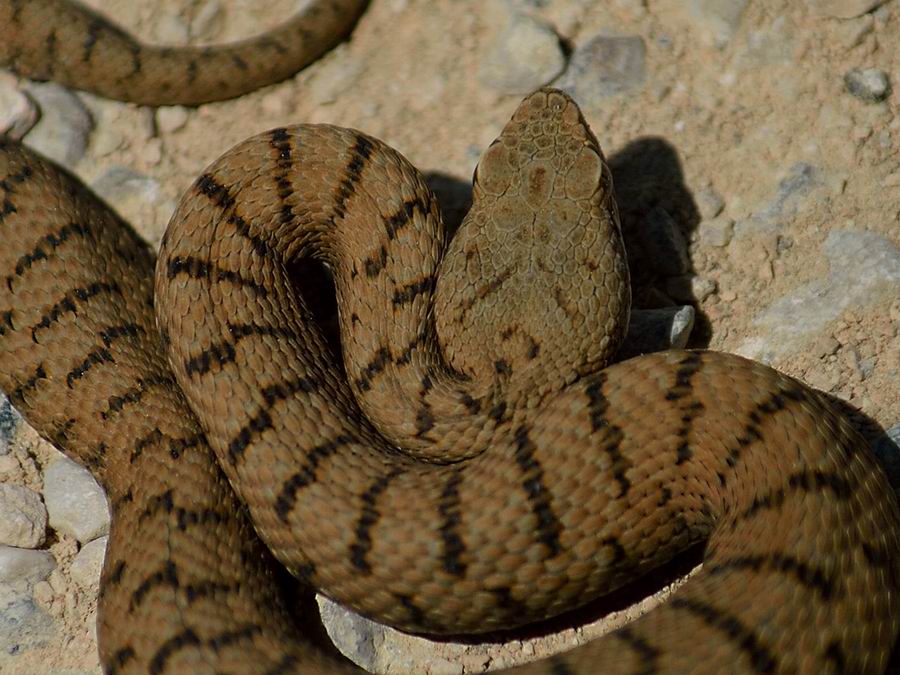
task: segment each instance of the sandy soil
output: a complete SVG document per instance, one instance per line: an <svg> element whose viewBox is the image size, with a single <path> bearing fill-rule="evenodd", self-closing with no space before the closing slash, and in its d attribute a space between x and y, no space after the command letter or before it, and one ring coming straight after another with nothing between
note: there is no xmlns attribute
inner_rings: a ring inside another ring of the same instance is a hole
<svg viewBox="0 0 900 675"><path fill-rule="evenodd" d="M900 403L896 383L900 374L900 289L889 278L868 297L833 312L813 334L781 340L756 319L774 303L829 275L831 260L822 251L828 236L836 230L868 231L900 247L900 3L890 2L873 14L845 21L816 14L807 2L749 2L732 36L716 39L714 26L678 0L562 1L374 0L348 41L291 80L233 101L172 113L84 97L98 124L88 153L75 168L88 182L121 165L156 179L162 188L159 199L110 201L155 245L180 194L216 156L243 138L275 126L303 122L326 122L361 129L395 146L423 171L434 172L450 213L458 216L478 155L499 132L521 97L496 93L477 76L512 11L526 12L551 24L570 50L599 34L639 35L646 45L646 77L641 87L602 100L584 111L613 166L626 230L635 251L636 303L646 307L693 302L700 314L693 344L769 358L772 365L852 403L886 428L900 422ZM156 0L146 3L90 1L129 29L153 41L177 35L211 4L200 0ZM68 637L32 661L36 672L96 672L92 627L93 599L76 593L71 607L57 608L56 615L67 623ZM640 224L655 206L666 208L690 243L691 271L687 279L664 279L641 256ZM190 39L210 42L241 37L273 26L298 4L292 0L222 0L219 18ZM746 225L767 212L798 164L813 166L817 188L778 216L777 228ZM847 92L842 78L850 68L872 66L886 70L895 91L882 103L867 103ZM719 247L703 236L703 219L717 211L713 192L724 201L721 217L737 221L729 244ZM471 657L464 672L475 672L504 660ZM59 554L62 567L74 551L74 544L62 542ZM463 672L450 665L443 672Z"/></svg>

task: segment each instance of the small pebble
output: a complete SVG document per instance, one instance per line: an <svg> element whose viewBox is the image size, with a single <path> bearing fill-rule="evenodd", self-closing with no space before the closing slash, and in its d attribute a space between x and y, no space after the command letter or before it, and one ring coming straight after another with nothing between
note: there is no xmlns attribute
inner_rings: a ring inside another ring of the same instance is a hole
<svg viewBox="0 0 900 675"><path fill-rule="evenodd" d="M584 44L577 47L565 72L557 85L577 100L582 107L598 107L604 104L603 99L610 96L636 90L643 86L646 78L646 46L641 36L614 36L600 35L594 37Z"/></svg>
<svg viewBox="0 0 900 675"><path fill-rule="evenodd" d="M645 310L632 310L626 336L617 358L624 359L638 354L673 349L680 349L686 346L693 327L696 313L691 305Z"/></svg>
<svg viewBox="0 0 900 675"><path fill-rule="evenodd" d="M565 67L565 59L558 36L549 25L525 14L514 13L498 38L493 48L482 60L478 75L480 81L503 94L525 94L555 79Z"/></svg>
<svg viewBox="0 0 900 675"><path fill-rule="evenodd" d="M718 287L716 280L695 276L691 278L691 291L694 299L698 302L704 302L717 291Z"/></svg>
<svg viewBox="0 0 900 675"><path fill-rule="evenodd" d="M179 130L184 127L188 119L188 113L184 106L162 106L156 110L156 120L159 130L164 133L171 133Z"/></svg>
<svg viewBox="0 0 900 675"><path fill-rule="evenodd" d="M886 99L890 93L890 82L886 73L878 68L853 68L844 75L844 83L847 91L863 101L874 103L880 102Z"/></svg>
<svg viewBox="0 0 900 675"><path fill-rule="evenodd" d="M699 191L696 196L696 204L701 216L702 220L708 220L720 215L725 208L725 202L722 196L712 188L706 188Z"/></svg>
<svg viewBox="0 0 900 675"><path fill-rule="evenodd" d="M733 237L734 227L734 219L719 216L710 220L705 220L700 223L698 227L698 237L700 241L711 246L718 247L724 247L728 245Z"/></svg>

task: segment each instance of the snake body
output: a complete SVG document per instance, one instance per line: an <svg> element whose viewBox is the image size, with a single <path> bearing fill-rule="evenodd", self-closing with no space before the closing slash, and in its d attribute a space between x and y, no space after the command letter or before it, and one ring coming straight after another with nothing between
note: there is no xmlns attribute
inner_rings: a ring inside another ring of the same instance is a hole
<svg viewBox="0 0 900 675"><path fill-rule="evenodd" d="M367 4L367 0L311 0L299 12L271 31L257 37L214 47L158 46L141 43L102 16L70 0L0 0L0 62L29 78L53 81L113 99L152 105L193 105L232 98L266 85L283 80L318 58L347 35Z"/></svg>
<svg viewBox="0 0 900 675"><path fill-rule="evenodd" d="M102 582L98 632L102 663L108 672L353 672L355 667L321 647L306 607L279 596L276 559L298 577L360 612L404 629L432 633L480 632L546 618L620 586L697 542L707 541L703 568L667 604L598 641L518 669L515 673L882 672L900 627L900 516L895 498L863 439L822 395L769 368L729 354L686 350L647 355L604 367L621 339L628 312L628 279L609 169L575 103L560 91L542 90L526 98L476 169L473 209L448 245L433 196L416 170L394 150L361 132L319 124L279 128L241 143L212 164L184 195L164 237L158 262L128 227L73 178L13 141L0 140L0 385L37 431L92 470L108 491L114 517ZM335 276L344 362L336 363L290 280L294 262L310 256L323 260Z"/></svg>

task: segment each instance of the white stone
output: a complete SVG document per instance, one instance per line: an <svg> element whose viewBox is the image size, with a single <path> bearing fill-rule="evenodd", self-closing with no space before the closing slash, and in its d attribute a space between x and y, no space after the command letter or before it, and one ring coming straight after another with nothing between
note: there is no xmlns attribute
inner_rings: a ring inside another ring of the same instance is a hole
<svg viewBox="0 0 900 675"><path fill-rule="evenodd" d="M854 68L847 72L844 77L845 86L850 93L862 100L868 102L879 102L885 99L890 92L891 86L887 73L877 68Z"/></svg>
<svg viewBox="0 0 900 675"><path fill-rule="evenodd" d="M673 349L685 348L693 327L696 313L691 305L644 310L636 309L631 311L628 329L617 359L624 359L638 354Z"/></svg>
<svg viewBox="0 0 900 675"><path fill-rule="evenodd" d="M109 532L109 513L104 492L87 470L67 458L63 457L53 463L46 469L44 477L44 496L49 514L50 526L58 531L72 536L82 543L88 542Z"/></svg>
<svg viewBox="0 0 900 675"><path fill-rule="evenodd" d="M516 13L512 16L491 50L484 58L479 69L479 80L497 91L507 94L525 94L555 79L563 71L565 60L558 37L549 25L525 14Z"/></svg>

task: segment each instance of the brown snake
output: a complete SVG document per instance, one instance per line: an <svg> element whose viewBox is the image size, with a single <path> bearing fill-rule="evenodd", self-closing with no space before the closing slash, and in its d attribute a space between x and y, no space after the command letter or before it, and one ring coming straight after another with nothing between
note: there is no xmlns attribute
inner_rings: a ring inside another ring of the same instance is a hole
<svg viewBox="0 0 900 675"><path fill-rule="evenodd" d="M627 322L628 282L609 169L575 103L559 91L543 90L527 97L476 169L473 208L447 247L435 200L416 170L389 146L356 131L319 125L278 128L237 145L208 168L182 199L165 236L156 269L154 318L153 257L128 227L74 179L12 141L0 140L0 385L39 433L92 469L107 490L114 513L97 620L102 663L109 672L353 672L350 664L317 647L316 632L276 590L277 568L254 534L298 577L358 611L407 630L435 633L477 632L539 620L613 589L697 542L707 541L703 568L665 605L610 635L515 673L882 672L900 627L900 516L895 498L862 438L822 395L767 367L722 352L676 351L642 356L604 368ZM338 293L343 365L336 363L291 281L292 265L310 255L329 265Z"/></svg>
<svg viewBox="0 0 900 675"><path fill-rule="evenodd" d="M258 37L215 47L175 47L147 45L136 40L103 17L69 0L0 0L0 62L24 76L40 80L51 79L64 85L86 90L104 97L151 105L193 105L232 98L291 76L336 44L348 34L367 4L367 0L309 0L301 11L274 29Z"/></svg>

